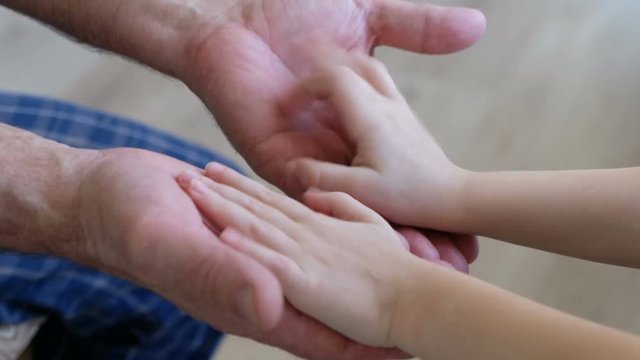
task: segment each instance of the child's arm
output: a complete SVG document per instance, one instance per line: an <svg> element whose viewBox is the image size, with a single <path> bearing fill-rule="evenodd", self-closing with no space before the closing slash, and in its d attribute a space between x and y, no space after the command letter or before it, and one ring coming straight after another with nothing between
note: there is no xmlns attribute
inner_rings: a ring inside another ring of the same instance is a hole
<svg viewBox="0 0 640 360"><path fill-rule="evenodd" d="M210 223L223 231L220 238L234 249L247 255L271 269L281 282L285 295L290 303L302 311L361 343L379 346L396 346L407 352L425 359L489 359L493 360L530 359L640 359L640 341L635 337L552 310L450 270L420 261L403 250L390 226L377 214L343 193L307 192L303 199L315 212L293 200L275 193L229 169L217 164L208 167L205 173L217 182L187 174L181 175L181 183Z"/></svg>
<svg viewBox="0 0 640 360"><path fill-rule="evenodd" d="M514 359L524 360L599 359L640 359L640 341L637 337L595 324L543 306L467 276L460 276L453 272L416 264L411 272L405 276L404 290L406 294L398 304L392 333L397 347L422 359L485 359L489 360Z"/></svg>
<svg viewBox="0 0 640 360"><path fill-rule="evenodd" d="M305 158L289 164L290 178L295 180L301 191L313 187L329 191L345 191L395 223L434 228L448 232L472 233L496 238L522 245L593 260L629 266L640 267L640 168L632 169L553 172L474 173L458 168L450 162L437 144L414 116L382 65L372 62L363 62L357 70L362 76L347 68L334 68L308 79L301 88L315 97L327 100L334 105L344 132L355 148L351 166L332 164Z"/></svg>
<svg viewBox="0 0 640 360"><path fill-rule="evenodd" d="M467 175L465 190L462 194L460 229L475 231L481 234L523 245L591 260L640 268L640 168L628 169L568 171L483 173Z"/></svg>

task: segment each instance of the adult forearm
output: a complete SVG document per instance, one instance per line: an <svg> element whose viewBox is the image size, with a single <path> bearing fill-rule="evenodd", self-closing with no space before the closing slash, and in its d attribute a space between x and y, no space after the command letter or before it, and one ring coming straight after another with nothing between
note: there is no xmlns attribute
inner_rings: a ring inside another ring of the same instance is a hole
<svg viewBox="0 0 640 360"><path fill-rule="evenodd" d="M0 178L0 249L25 252L53 253L70 257L76 257L75 251L81 251L74 246L81 237L80 227L76 222L75 196L84 172L97 154L93 151L73 149L61 144L41 138L33 134L0 123L0 167L2 171Z"/></svg>
<svg viewBox="0 0 640 360"><path fill-rule="evenodd" d="M395 317L392 336L399 347L423 359L480 359L503 360L515 359L528 360L573 359L637 359L640 355L640 339L613 329L588 322L543 306L472 278L434 266L429 267L422 263L415 263L414 270L405 276L406 291L397 306L399 315Z"/></svg>
<svg viewBox="0 0 640 360"><path fill-rule="evenodd" d="M85 43L129 57L171 75L178 76L188 59L189 45L188 37L199 25L202 19L198 7L198 1L188 0L107 0L103 1L91 0L0 0L1 4L39 20L60 30Z"/></svg>
<svg viewBox="0 0 640 360"><path fill-rule="evenodd" d="M463 195L465 205L463 230L472 232L526 246L596 261L635 267L640 267L640 186L640 168L630 169L541 172L515 172L472 174Z"/></svg>

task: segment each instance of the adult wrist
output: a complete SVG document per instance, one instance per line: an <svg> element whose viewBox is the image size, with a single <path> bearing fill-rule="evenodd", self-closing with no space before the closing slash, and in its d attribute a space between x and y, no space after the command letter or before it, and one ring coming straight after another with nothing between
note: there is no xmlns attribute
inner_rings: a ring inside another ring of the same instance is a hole
<svg viewBox="0 0 640 360"><path fill-rule="evenodd" d="M109 31L112 35L108 38L94 40L79 38L93 45L124 55L153 68L163 73L179 79L185 81L191 65L194 40L207 22L206 9L201 8L206 1L141 0L135 1L121 0L116 11L110 14Z"/></svg>
<svg viewBox="0 0 640 360"><path fill-rule="evenodd" d="M0 181L0 249L32 253L47 253L71 257L80 249L76 246L82 239L76 207L78 189L82 178L96 155L96 151L74 149L52 141L44 139L31 133L0 124L0 141L3 145L3 150L0 156L0 166L5 170Z"/></svg>
<svg viewBox="0 0 640 360"><path fill-rule="evenodd" d="M83 263L87 263L86 243L87 237L81 222L80 189L87 175L96 164L101 152L94 150L72 148L62 144L57 155L60 161L54 172L52 179L46 191L54 195L49 198L51 212L49 216L50 227L42 232L52 234L43 238L42 251Z"/></svg>

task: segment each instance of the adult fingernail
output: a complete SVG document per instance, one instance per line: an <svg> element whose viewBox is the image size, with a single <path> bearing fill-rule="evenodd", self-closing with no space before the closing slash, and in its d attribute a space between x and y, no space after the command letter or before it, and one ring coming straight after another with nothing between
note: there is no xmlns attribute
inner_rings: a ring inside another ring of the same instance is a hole
<svg viewBox="0 0 640 360"><path fill-rule="evenodd" d="M253 298L253 294L252 289L247 287L240 290L236 296L236 301L239 312L241 317L253 324L257 323L256 314L254 306Z"/></svg>

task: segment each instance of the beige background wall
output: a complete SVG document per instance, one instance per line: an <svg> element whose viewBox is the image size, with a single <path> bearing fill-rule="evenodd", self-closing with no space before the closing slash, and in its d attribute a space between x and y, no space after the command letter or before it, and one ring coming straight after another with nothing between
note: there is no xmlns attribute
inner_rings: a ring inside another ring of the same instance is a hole
<svg viewBox="0 0 640 360"><path fill-rule="evenodd" d="M638 165L640 158L640 2L633 0L461 0L437 2L472 6L485 10L489 24L487 35L477 46L459 55L443 57L425 57L384 49L378 53L388 65L405 95L456 163L475 170L526 169L556 169L631 166ZM234 154L200 102L180 83L118 58L98 53L68 41L39 25L0 9L0 89L20 91L66 99L138 119L228 153ZM640 298L640 271L611 267L565 258L482 239L480 260L472 267L473 275L538 301L586 318L640 334L640 316L637 305ZM230 339L217 359L286 359L284 355L243 340Z"/></svg>

